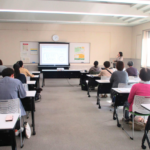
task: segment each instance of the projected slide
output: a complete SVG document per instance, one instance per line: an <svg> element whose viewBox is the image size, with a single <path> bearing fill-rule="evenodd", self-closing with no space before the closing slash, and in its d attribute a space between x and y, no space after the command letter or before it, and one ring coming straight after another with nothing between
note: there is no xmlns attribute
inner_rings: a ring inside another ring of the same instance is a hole
<svg viewBox="0 0 150 150"><path fill-rule="evenodd" d="M68 44L40 44L40 65L68 65L69 63L68 56L69 54L68 50L69 52L68 47L69 47Z"/></svg>

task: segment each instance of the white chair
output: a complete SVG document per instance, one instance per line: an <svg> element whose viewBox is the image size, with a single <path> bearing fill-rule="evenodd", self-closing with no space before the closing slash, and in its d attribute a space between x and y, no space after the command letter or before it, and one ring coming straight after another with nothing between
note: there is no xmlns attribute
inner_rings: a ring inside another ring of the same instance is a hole
<svg viewBox="0 0 150 150"><path fill-rule="evenodd" d="M0 114L10 114L19 113L20 115L20 129L21 132L21 115L20 103L20 99L18 98L16 99L2 100L0 100ZM23 147L22 132L21 133L20 131L20 136L21 148Z"/></svg>
<svg viewBox="0 0 150 150"><path fill-rule="evenodd" d="M101 80L110 80L110 77L106 76L101 76Z"/></svg>
<svg viewBox="0 0 150 150"><path fill-rule="evenodd" d="M122 124L122 128L128 135L129 136L131 137L129 138L133 140L134 138L134 118L133 116L145 116L143 117L148 116L150 115L150 112L145 109L140 105L143 104L150 104L150 96L139 96L135 95L134 98L134 100L132 108L132 112L129 112L132 114L132 137L130 136L124 128ZM127 111L129 111L129 109L127 108L124 109ZM124 117L125 115L125 110L124 112Z"/></svg>
<svg viewBox="0 0 150 150"><path fill-rule="evenodd" d="M129 85L124 83L119 83L118 86L118 88L131 88L132 86L133 85Z"/></svg>
<svg viewBox="0 0 150 150"><path fill-rule="evenodd" d="M27 81L30 81L30 76L28 76L26 77Z"/></svg>
<svg viewBox="0 0 150 150"><path fill-rule="evenodd" d="M129 81L130 80L134 80L136 78L133 76L128 76Z"/></svg>
<svg viewBox="0 0 150 150"><path fill-rule="evenodd" d="M25 91L29 91L28 84L23 84L23 86L25 90Z"/></svg>

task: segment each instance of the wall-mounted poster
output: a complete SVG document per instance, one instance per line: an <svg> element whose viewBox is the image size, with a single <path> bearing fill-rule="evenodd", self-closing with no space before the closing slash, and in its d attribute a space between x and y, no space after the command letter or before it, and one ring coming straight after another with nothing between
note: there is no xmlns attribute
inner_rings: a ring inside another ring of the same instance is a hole
<svg viewBox="0 0 150 150"><path fill-rule="evenodd" d="M90 63L90 43L70 43L70 63Z"/></svg>
<svg viewBox="0 0 150 150"><path fill-rule="evenodd" d="M38 63L38 42L20 42L20 54L21 60L25 63Z"/></svg>

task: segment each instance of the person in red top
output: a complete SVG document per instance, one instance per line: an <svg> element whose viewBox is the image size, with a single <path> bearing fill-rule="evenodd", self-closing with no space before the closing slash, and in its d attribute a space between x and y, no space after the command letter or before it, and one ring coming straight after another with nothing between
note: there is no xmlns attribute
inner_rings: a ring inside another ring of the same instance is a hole
<svg viewBox="0 0 150 150"><path fill-rule="evenodd" d="M125 112L125 119L128 120L129 120L129 116L129 112L130 112L132 111L132 107L134 99L135 94L136 95L141 96L150 96L150 69L146 68L142 68L140 72L139 76L141 80L139 83L133 85L130 92L128 99L128 100L124 105L123 113L125 111L125 107L128 107L129 109L129 111L128 113L128 111Z"/></svg>

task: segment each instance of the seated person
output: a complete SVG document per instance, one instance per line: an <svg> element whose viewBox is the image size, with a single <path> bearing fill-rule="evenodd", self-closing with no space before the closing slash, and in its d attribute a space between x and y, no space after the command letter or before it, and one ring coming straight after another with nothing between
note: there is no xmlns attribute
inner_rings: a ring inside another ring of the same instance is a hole
<svg viewBox="0 0 150 150"><path fill-rule="evenodd" d="M111 77L111 76L113 72L113 70L108 68L110 67L110 62L109 61L105 61L104 64L105 69L103 71L102 69L99 75L98 74L99 77L104 76Z"/></svg>
<svg viewBox="0 0 150 150"><path fill-rule="evenodd" d="M34 77L34 75L30 74L28 70L27 69L23 67L23 62L21 61L16 62L19 64L20 68L20 73L23 74L27 77L27 76Z"/></svg>
<svg viewBox="0 0 150 150"><path fill-rule="evenodd" d="M26 84L26 78L24 74L21 74L19 68L20 68L19 64L15 64L13 65L14 71L14 77L18 79L24 84Z"/></svg>
<svg viewBox="0 0 150 150"><path fill-rule="evenodd" d="M110 62L109 61L105 61L104 64L105 69L103 71L102 69L99 75L98 74L99 77L104 76L111 77L111 76L113 72L113 70L108 68L111 66L110 65ZM102 98L106 98L107 96L107 94L103 95L101 95Z"/></svg>
<svg viewBox="0 0 150 150"><path fill-rule="evenodd" d="M2 73L3 78L0 81L0 100L14 99L18 98L25 98L26 96L26 92L20 80L16 79L14 79L14 73L13 69L9 68L7 68L3 70ZM21 115L23 116L27 114L26 113L23 106L22 105L21 101L20 102ZM19 97L18 96L19 94Z"/></svg>
<svg viewBox="0 0 150 150"><path fill-rule="evenodd" d="M128 74L128 76L137 76L138 74L138 73L137 69L133 67L133 62L131 61L129 61L127 65L130 67L126 69L126 71Z"/></svg>
<svg viewBox="0 0 150 150"><path fill-rule="evenodd" d="M110 79L110 83L112 83L112 88L118 88L118 84L120 83L124 83L127 84L128 82L128 75L126 71L123 71L124 67L124 63L122 61L118 61L116 64L117 71L113 72L113 73ZM113 96L114 98L114 94L112 90L111 92L112 104L113 106L114 101Z"/></svg>
<svg viewBox="0 0 150 150"><path fill-rule="evenodd" d="M99 74L100 72L100 68L98 66L98 61L95 61L94 64L94 66L90 68L89 73L92 74Z"/></svg>
<svg viewBox="0 0 150 150"><path fill-rule="evenodd" d="M2 73L3 69L4 69L8 67L4 66L2 60L0 60L0 75Z"/></svg>
<svg viewBox="0 0 150 150"><path fill-rule="evenodd" d="M123 113L125 111L125 107L128 107L130 112L132 111L132 107L134 99L135 94L136 95L141 96L150 96L150 69L144 68L142 68L140 72L139 76L141 80L140 83L134 84L131 89L128 99L128 100L124 105ZM129 120L129 113L127 110L125 113L125 120Z"/></svg>

